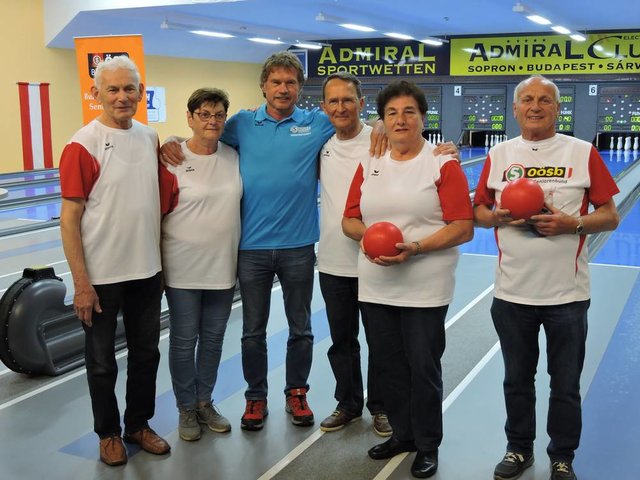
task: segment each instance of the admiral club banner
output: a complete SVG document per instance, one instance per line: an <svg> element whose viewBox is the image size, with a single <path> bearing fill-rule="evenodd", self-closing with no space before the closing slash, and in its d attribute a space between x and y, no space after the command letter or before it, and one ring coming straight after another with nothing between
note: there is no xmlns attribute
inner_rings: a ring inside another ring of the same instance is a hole
<svg viewBox="0 0 640 480"><path fill-rule="evenodd" d="M360 77L428 76L447 75L449 70L449 49L447 44L437 47L428 45L415 41L399 41L380 39L368 40L344 40L332 41L330 46L326 46L319 50L312 50L308 52L308 78L321 78L336 72L348 72Z"/></svg>
<svg viewBox="0 0 640 480"><path fill-rule="evenodd" d="M451 39L451 75L526 75L539 74L543 75L564 74L640 74L640 32L607 33L589 34L584 42L574 41L565 35L549 34L511 36L458 38Z"/></svg>
<svg viewBox="0 0 640 480"><path fill-rule="evenodd" d="M125 55L131 58L136 64L140 73L142 83L145 84L145 73L143 43L141 35L124 35L120 36L82 37L75 37L76 57L80 82L84 125L88 123L101 113L102 107L94 98L91 93L91 88L94 83L94 72L98 64L115 56ZM143 100L139 105L134 119L147 124L147 111L146 104Z"/></svg>

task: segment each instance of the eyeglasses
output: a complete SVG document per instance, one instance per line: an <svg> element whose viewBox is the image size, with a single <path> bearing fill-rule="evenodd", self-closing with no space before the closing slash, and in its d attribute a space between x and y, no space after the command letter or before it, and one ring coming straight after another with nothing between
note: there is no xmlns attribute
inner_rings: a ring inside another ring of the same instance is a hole
<svg viewBox="0 0 640 480"><path fill-rule="evenodd" d="M192 115L196 115L204 122L208 122L212 117L214 118L216 122L222 122L226 120L227 114L223 112L218 112L214 114L211 113L207 111L203 111L197 112L193 111Z"/></svg>

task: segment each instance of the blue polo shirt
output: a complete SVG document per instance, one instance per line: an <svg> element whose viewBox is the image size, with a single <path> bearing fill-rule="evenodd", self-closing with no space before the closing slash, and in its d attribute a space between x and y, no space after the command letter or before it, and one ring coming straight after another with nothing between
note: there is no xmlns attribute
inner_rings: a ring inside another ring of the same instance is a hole
<svg viewBox="0 0 640 480"><path fill-rule="evenodd" d="M255 111L240 111L228 120L221 140L238 149L240 159L240 171L244 189L241 207L242 228L240 250L278 249L306 246L318 242L319 234L317 200L318 155L322 146L335 132L327 117L320 109L305 110L296 107L292 115L278 122L267 114L265 104Z"/></svg>

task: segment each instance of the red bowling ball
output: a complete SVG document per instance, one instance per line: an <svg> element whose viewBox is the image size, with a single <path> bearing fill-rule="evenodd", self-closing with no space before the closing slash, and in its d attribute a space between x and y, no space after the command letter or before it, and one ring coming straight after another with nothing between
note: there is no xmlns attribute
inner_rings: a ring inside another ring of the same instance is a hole
<svg viewBox="0 0 640 480"><path fill-rule="evenodd" d="M510 211L510 217L514 219L523 219L527 220L533 215L539 214L543 208L544 204L544 194L543 190L538 183L533 180L525 178L520 178L507 184L502 192L501 199L501 207Z"/></svg>
<svg viewBox="0 0 640 480"><path fill-rule="evenodd" d="M389 222L377 222L368 227L365 232L363 238L363 244L365 252L369 257L374 259L383 256L393 256L398 255L401 251L395 247L395 243L400 243L404 242L402 232L395 225Z"/></svg>

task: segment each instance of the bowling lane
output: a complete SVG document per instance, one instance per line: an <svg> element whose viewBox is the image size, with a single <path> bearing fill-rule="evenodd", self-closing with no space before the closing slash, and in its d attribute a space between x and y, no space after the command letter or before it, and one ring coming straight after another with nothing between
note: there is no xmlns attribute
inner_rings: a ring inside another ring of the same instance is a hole
<svg viewBox="0 0 640 480"><path fill-rule="evenodd" d="M0 187L6 188L5 185L21 182L31 182L51 179L59 177L58 168L54 169L47 169L24 172L13 172L0 174Z"/></svg>
<svg viewBox="0 0 640 480"><path fill-rule="evenodd" d="M37 184L23 184L9 185L2 187L8 191L8 195L0 203L0 208L2 208L3 204L12 203L19 201L37 200L38 197L43 196L60 195L60 186L58 178L52 178L52 179L40 182Z"/></svg>
<svg viewBox="0 0 640 480"><path fill-rule="evenodd" d="M636 150L604 150L599 152L614 178L618 176L623 171L628 168L640 159L640 151Z"/></svg>
<svg viewBox="0 0 640 480"><path fill-rule="evenodd" d="M594 258L593 263L615 265L640 267L640 203L637 202L626 215L616 230L612 232L608 240L603 247Z"/></svg>
<svg viewBox="0 0 640 480"><path fill-rule="evenodd" d="M488 147L465 147L460 149L460 160L463 164L470 160L474 160L480 158L485 159L489 151Z"/></svg>

